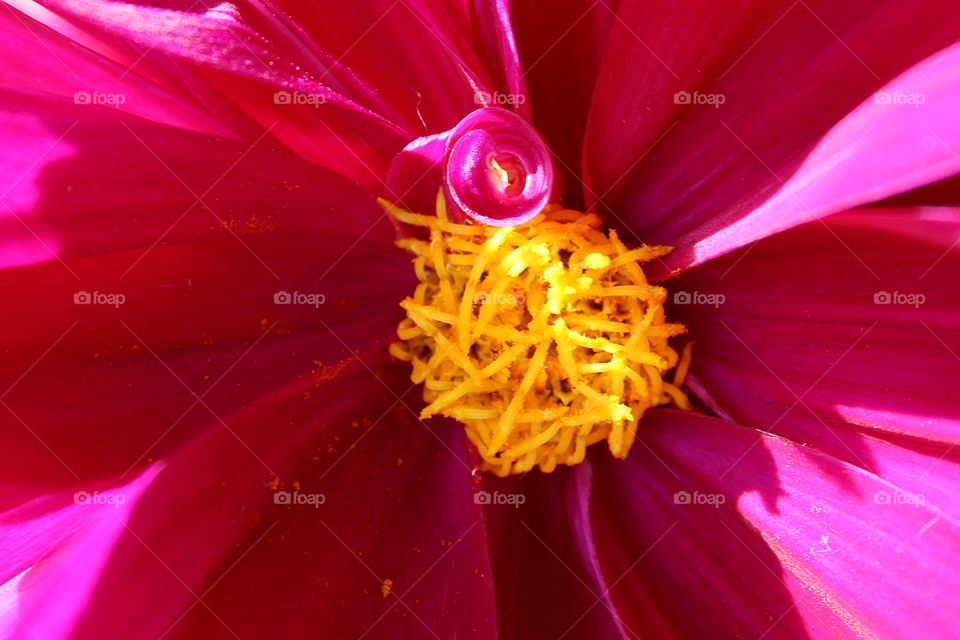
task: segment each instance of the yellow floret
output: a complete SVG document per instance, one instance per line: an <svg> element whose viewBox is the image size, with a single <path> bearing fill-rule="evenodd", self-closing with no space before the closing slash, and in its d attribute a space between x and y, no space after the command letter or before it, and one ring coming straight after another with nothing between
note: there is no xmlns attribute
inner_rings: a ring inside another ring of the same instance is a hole
<svg viewBox="0 0 960 640"><path fill-rule="evenodd" d="M625 458L635 438L638 422L649 407L671 404L686 409L691 405L680 387L689 364L690 344L680 357L667 340L686 331L682 325L666 323L663 306L667 291L648 283L639 264L669 253L668 247L645 246L629 251L613 231L602 233L598 216L550 206L528 223L515 227L490 227L450 222L442 195L438 195L436 217L408 212L382 200L381 204L398 220L413 227L417 235L397 242L414 255L414 270L420 282L413 295L400 303L407 315L398 328L398 339L388 350L395 357L412 365L412 381L423 384L423 419L439 414L461 421L484 462L484 468L500 475L525 472L536 466L549 473L559 464L572 465L584 460L587 445L606 440L613 456ZM678 367L672 383L663 377L673 367Z"/></svg>

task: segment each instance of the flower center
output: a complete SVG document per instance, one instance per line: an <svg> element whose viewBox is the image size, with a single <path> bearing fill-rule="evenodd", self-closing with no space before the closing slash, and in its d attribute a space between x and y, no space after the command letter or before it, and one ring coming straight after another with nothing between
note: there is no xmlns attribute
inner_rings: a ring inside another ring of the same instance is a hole
<svg viewBox="0 0 960 640"><path fill-rule="evenodd" d="M510 197L514 197L518 196L522 193L525 182L525 178L523 166L512 156L509 155L498 160L495 156L490 158L490 166L496 179L496 185L500 192Z"/></svg>
<svg viewBox="0 0 960 640"><path fill-rule="evenodd" d="M649 407L671 404L689 409L689 400L680 388L689 364L690 345L680 357L667 340L685 332L684 326L664 321L665 288L648 284L640 264L669 253L669 247L650 246L628 249L613 230L602 232L600 217L550 205L524 224L496 227L452 222L448 217L445 197L440 192L435 216L407 212L381 199L382 205L400 222L427 230L429 237L406 237L397 243L415 256L413 263L419 283L413 295L400 303L407 315L398 328L398 340L390 346L391 355L412 364L412 381L423 384L424 407L420 418L442 415L459 420L482 457L484 468L502 476L525 472L536 466L548 473L559 464L574 465L584 460L587 446L605 440L615 458L625 458L635 439L639 419ZM509 162L492 160L491 167L506 190L518 179ZM663 374L677 368L670 382Z"/></svg>
<svg viewBox="0 0 960 640"><path fill-rule="evenodd" d="M456 207L456 211L478 222L493 226L502 226L525 223L541 211L550 198L553 182L552 163L548 149L534 128L524 120L512 112L497 108L478 109L465 117L449 134L446 144L446 155L444 169L444 181L447 197Z"/></svg>

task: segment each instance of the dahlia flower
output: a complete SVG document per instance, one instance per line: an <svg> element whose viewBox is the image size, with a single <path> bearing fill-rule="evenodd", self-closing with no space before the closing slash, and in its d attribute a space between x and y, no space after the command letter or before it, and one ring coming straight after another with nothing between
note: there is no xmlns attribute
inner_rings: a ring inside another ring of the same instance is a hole
<svg viewBox="0 0 960 640"><path fill-rule="evenodd" d="M951 2L567 0L552 2L377 0L349 3L278 0L4 0L0 15L0 205L0 638L952 638L960 631L959 412L950 381L960 373L960 211L957 200L960 165L960 14Z"/></svg>

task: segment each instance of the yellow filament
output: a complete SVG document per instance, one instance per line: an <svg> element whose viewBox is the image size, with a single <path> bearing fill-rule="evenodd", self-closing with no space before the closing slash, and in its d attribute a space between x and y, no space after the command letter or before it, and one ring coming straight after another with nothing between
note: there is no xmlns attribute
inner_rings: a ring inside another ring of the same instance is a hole
<svg viewBox="0 0 960 640"><path fill-rule="evenodd" d="M628 249L613 232L604 234L599 216L549 206L530 222L516 227L487 227L450 221L440 193L435 216L406 212L383 200L384 209L417 232L397 244L414 255L413 268L420 282L413 295L400 303L407 313L388 352L412 366L412 380L424 383L423 396L427 404L420 416L444 415L459 420L482 457L484 468L500 475L525 472L536 466L545 472L584 460L587 446L605 440L614 456L624 459L636 437L638 422L648 408L661 405L691 406L681 386L689 368L692 342L678 355L667 340L685 332L683 325L666 323L663 307L667 291L648 282L639 264L669 253L668 247L650 246Z"/></svg>

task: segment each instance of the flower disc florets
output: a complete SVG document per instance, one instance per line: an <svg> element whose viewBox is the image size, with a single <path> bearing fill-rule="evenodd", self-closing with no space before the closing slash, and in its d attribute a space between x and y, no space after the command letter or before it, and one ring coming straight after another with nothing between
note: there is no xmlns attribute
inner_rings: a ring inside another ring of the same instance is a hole
<svg viewBox="0 0 960 640"><path fill-rule="evenodd" d="M635 438L638 422L647 408L670 403L686 408L690 406L680 387L690 353L680 358L667 339L685 332L684 326L664 321L665 288L649 284L639 264L669 253L668 247L650 246L628 249L613 230L604 234L599 217L550 205L532 221L513 228L451 223L442 196L438 198L436 216L410 213L382 203L400 221L430 233L400 240L398 245L414 254L414 267L419 283L413 296L400 303L407 315L398 328L399 341L390 346L392 355L413 365L412 381L424 384L422 418L441 415L458 419L479 451L485 468L501 475L526 472L536 466L549 473L559 464L574 465L584 459L587 445L606 440L614 457L625 458ZM679 364L672 383L663 374Z"/></svg>

